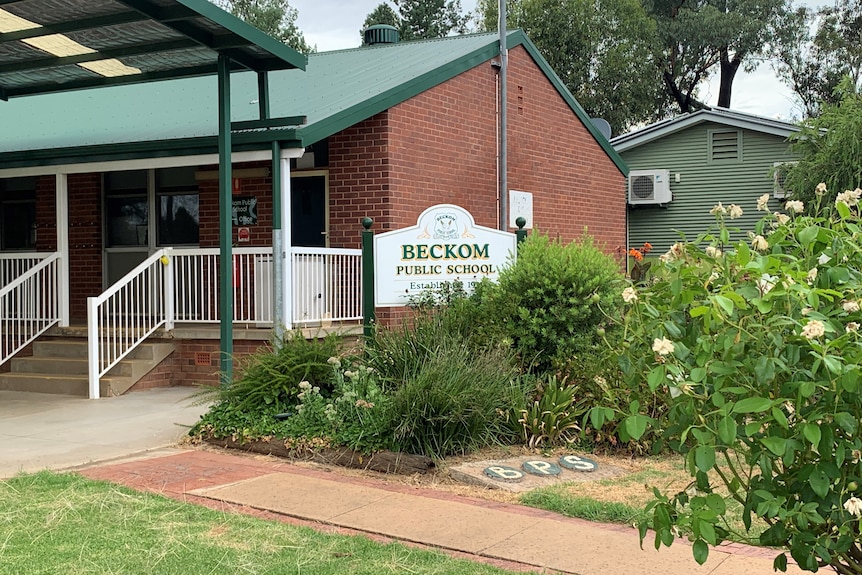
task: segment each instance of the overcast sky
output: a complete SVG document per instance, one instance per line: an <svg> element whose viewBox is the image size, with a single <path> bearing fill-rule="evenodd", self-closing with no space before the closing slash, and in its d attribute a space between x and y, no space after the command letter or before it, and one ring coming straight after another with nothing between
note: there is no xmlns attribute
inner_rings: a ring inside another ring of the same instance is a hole
<svg viewBox="0 0 862 575"><path fill-rule="evenodd" d="M383 0L289 0L291 6L298 10L297 23L309 44L317 46L319 52L357 47L360 43L359 31L366 17ZM785 119L793 119L801 117L801 110L794 106L792 91L777 79L769 63L762 64L753 74L738 73L733 88L733 109L769 117ZM715 105L718 95L718 79L714 78L705 94L705 102ZM462 7L465 12L475 10L476 0L461 0Z"/></svg>

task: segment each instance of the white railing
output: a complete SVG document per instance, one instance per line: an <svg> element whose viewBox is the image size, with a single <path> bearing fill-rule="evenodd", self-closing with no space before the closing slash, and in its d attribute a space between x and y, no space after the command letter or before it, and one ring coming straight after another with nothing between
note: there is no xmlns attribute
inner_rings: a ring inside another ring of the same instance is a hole
<svg viewBox="0 0 862 575"><path fill-rule="evenodd" d="M357 321L362 319L362 278L361 249L335 249L295 247L291 249L293 256L293 322L297 325L325 324L331 321Z"/></svg>
<svg viewBox="0 0 862 575"><path fill-rule="evenodd" d="M60 253L41 256L36 262L0 288L0 364L4 363L59 321L60 308L59 301L59 267Z"/></svg>
<svg viewBox="0 0 862 575"><path fill-rule="evenodd" d="M333 321L357 321L361 319L361 250L309 248L291 248L293 269L293 323L297 325L323 324ZM219 323L219 271L220 253L218 248L190 249L175 248L171 257L174 276L175 310L175 321L185 323ZM233 248L234 322L251 325L272 326L274 316L272 248Z"/></svg>
<svg viewBox="0 0 862 575"><path fill-rule="evenodd" d="M99 379L155 331L163 326L167 329L173 328L173 306L165 303L174 301L172 268L169 264L171 249L167 248L156 252L99 296L88 298L88 322L89 398L98 398L100 394Z"/></svg>
<svg viewBox="0 0 862 575"><path fill-rule="evenodd" d="M0 253L0 289L10 283L42 261L53 254L49 252L21 252L17 253Z"/></svg>

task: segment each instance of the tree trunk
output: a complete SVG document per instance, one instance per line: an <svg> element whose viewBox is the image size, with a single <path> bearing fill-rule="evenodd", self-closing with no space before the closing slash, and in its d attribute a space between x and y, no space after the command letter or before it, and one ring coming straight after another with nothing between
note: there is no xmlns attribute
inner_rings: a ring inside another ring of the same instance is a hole
<svg viewBox="0 0 862 575"><path fill-rule="evenodd" d="M729 58L728 49L724 48L721 53L720 68L720 85L717 105L720 107L731 108L732 85L736 74L742 61L742 56L736 53L732 59Z"/></svg>

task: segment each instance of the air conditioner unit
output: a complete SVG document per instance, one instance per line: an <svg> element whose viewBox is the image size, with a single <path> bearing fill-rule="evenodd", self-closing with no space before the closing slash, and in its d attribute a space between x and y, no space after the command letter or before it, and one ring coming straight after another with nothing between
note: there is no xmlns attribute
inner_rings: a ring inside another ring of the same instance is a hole
<svg viewBox="0 0 862 575"><path fill-rule="evenodd" d="M785 187L785 182L788 169L797 162L775 162L773 166L773 198L781 200L786 199L788 191Z"/></svg>
<svg viewBox="0 0 862 575"><path fill-rule="evenodd" d="M629 172L628 183L628 203L632 205L652 205L669 203L672 199L669 178L669 170L633 170Z"/></svg>

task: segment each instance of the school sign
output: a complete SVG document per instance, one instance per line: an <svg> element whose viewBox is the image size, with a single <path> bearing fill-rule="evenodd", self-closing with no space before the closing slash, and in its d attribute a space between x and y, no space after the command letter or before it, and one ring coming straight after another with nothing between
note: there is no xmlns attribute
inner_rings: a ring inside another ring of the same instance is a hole
<svg viewBox="0 0 862 575"><path fill-rule="evenodd" d="M501 269L510 263L516 254L516 235L486 227L476 226L471 214L459 206L448 204L440 204L427 209L419 217L416 226L374 235L374 290L376 307L405 306L411 298L426 290L438 289L448 282L461 281L468 292L477 281L487 278L495 282Z"/></svg>

